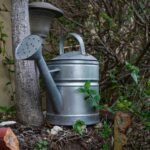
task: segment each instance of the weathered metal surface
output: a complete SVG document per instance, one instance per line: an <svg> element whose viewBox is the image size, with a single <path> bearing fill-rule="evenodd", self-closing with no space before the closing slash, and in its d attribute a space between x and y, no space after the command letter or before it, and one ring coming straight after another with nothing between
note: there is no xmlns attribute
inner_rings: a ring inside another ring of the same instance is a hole
<svg viewBox="0 0 150 150"><path fill-rule="evenodd" d="M59 92L49 70L45 61L43 57L41 52L42 50L42 40L39 36L35 35L31 35L29 36L28 36L20 43L16 49L15 54L16 59L33 59L37 62L40 72L42 75L45 82L46 88L47 86L47 91L50 97L52 97L51 101L51 105L53 106L54 111L56 114L60 112L62 110L63 100L62 102L62 97Z"/></svg>
<svg viewBox="0 0 150 150"><path fill-rule="evenodd" d="M51 23L52 23L54 18L57 18L63 16L63 11L54 6L49 3L45 2L33 2L29 4L30 21L31 31L32 34L35 34L40 36L44 38L48 35L50 29Z"/></svg>
<svg viewBox="0 0 150 150"><path fill-rule="evenodd" d="M56 17L60 17L64 14L62 10L56 7L49 3L45 2L33 2L29 4L29 10L31 11L35 9L38 10L43 11L47 11L51 14L52 14ZM48 13L47 15L49 15Z"/></svg>
<svg viewBox="0 0 150 150"><path fill-rule="evenodd" d="M52 75L57 86L62 96L64 105L60 114L55 114L50 104L50 100L46 101L48 102L47 107L47 119L49 123L63 125L72 125L75 121L79 119L84 121L88 125L97 123L99 120L99 113L93 109L91 105L84 100L85 95L79 92L79 89L84 86L85 81L89 80L91 83L91 88L97 90L95 91L99 92L99 64L95 57L92 56L86 53L83 41L81 37L77 34L73 33L69 34L74 37L79 42L80 46L80 50L78 51L74 51L66 53L64 53L64 47L63 49L65 39L61 39L60 44L60 52L59 50L60 55L57 57L48 62L48 66L50 70L57 68L61 70L52 74ZM51 97L48 98L51 99Z"/></svg>
<svg viewBox="0 0 150 150"><path fill-rule="evenodd" d="M92 56L86 53L85 50L84 44L82 39L79 35L74 33L68 34L72 36L79 42L80 46L80 51L64 53L63 45L65 39L61 39L60 44L60 56L57 57L48 62L48 67L45 62L41 52L42 48L42 40L39 36L33 35L26 37L18 47L17 47L15 55L17 59L34 59L37 63L40 71L44 79L46 87L48 92L47 109L47 121L52 124L65 125L71 125L77 120L82 120L88 125L94 124L99 122L99 114L88 102L84 100L85 94L80 93L79 89L84 86L85 81L89 80L91 83L91 88L99 92L99 64L97 60Z"/></svg>

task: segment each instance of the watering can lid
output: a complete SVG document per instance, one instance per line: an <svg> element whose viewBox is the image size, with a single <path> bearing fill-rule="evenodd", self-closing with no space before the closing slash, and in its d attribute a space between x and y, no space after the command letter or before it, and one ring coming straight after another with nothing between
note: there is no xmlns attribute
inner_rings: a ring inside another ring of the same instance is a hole
<svg viewBox="0 0 150 150"><path fill-rule="evenodd" d="M84 55L80 53L82 52L78 51L70 51L72 52L68 52L60 55L53 59L52 58L52 62L54 59L54 61L57 60L59 61L60 60L78 60L93 61L97 61L97 59L96 58L89 54L86 54Z"/></svg>

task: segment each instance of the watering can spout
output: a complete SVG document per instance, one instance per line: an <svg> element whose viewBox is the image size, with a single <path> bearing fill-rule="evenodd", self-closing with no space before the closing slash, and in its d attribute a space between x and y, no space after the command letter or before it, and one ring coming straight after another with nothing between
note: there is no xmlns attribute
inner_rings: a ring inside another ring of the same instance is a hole
<svg viewBox="0 0 150 150"><path fill-rule="evenodd" d="M49 97L51 97L51 103L53 108L56 113L60 113L62 109L63 105L63 100L61 95L54 81L50 72L44 59L42 55L42 40L39 36L35 35L29 35L20 43L16 49L15 54L16 59L21 60L21 59L23 60L27 59L30 60L34 60L36 61L41 74L43 77L47 90Z"/></svg>
<svg viewBox="0 0 150 150"><path fill-rule="evenodd" d="M47 90L47 94L48 92L49 97L51 97L51 102L55 112L58 113L60 113L62 109L63 105L63 102L62 97L55 83L49 70L46 63L45 62L44 58L43 58L41 54L40 60L39 58L37 61L37 62L40 72L41 73L46 84L45 83Z"/></svg>

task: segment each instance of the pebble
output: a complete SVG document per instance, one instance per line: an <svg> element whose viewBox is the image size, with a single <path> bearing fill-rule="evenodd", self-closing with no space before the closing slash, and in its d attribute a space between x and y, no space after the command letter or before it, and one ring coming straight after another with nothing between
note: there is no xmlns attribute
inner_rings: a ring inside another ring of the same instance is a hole
<svg viewBox="0 0 150 150"><path fill-rule="evenodd" d="M5 126L12 125L16 124L16 121L4 121L0 123L0 126Z"/></svg>
<svg viewBox="0 0 150 150"><path fill-rule="evenodd" d="M63 131L63 129L62 128L58 126L54 126L51 130L50 134L53 135L59 134L58 133L59 131Z"/></svg>

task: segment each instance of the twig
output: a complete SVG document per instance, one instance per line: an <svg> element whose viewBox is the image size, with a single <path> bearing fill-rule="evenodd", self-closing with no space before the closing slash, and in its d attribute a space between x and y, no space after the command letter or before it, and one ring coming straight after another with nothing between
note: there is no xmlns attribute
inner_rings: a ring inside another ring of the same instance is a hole
<svg viewBox="0 0 150 150"><path fill-rule="evenodd" d="M135 63L135 65L138 65L141 60L147 51L149 50L150 46L150 40L146 45L139 57L137 59Z"/></svg>
<svg viewBox="0 0 150 150"><path fill-rule="evenodd" d="M73 46L65 46L64 49L75 48L79 48L81 46L79 45L75 45Z"/></svg>
<svg viewBox="0 0 150 150"><path fill-rule="evenodd" d="M126 0L124 0L128 5L132 7L133 11L134 11L136 16L137 16L137 19L138 17L140 21L144 24L145 24L145 21L141 16L136 9L133 4L131 4Z"/></svg>
<svg viewBox="0 0 150 150"><path fill-rule="evenodd" d="M101 1L104 3L104 4L107 11L108 15L112 17L112 14L109 3L108 4L108 0L107 2L104 0Z"/></svg>
<svg viewBox="0 0 150 150"><path fill-rule="evenodd" d="M83 25L70 18L66 16L65 17L65 18L79 26L83 28L85 28Z"/></svg>

